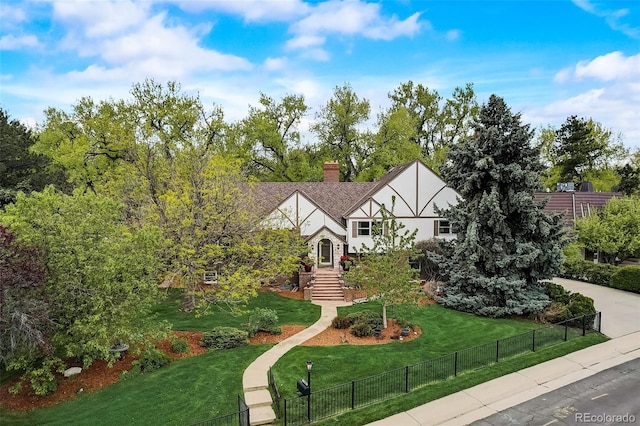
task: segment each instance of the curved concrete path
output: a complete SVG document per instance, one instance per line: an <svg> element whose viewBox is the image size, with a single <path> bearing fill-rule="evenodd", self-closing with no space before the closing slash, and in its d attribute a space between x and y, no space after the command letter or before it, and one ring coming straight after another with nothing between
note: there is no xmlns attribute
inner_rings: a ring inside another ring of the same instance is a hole
<svg viewBox="0 0 640 426"><path fill-rule="evenodd" d="M347 302L320 301L311 303L321 306L321 315L318 321L296 334L282 341L257 358L248 366L243 375L243 388L245 401L250 409L250 425L256 425L271 424L275 422L276 416L273 410L271 396L268 386L268 370L277 360L294 347L327 329L331 324L332 320L337 316L337 307L351 305Z"/></svg>

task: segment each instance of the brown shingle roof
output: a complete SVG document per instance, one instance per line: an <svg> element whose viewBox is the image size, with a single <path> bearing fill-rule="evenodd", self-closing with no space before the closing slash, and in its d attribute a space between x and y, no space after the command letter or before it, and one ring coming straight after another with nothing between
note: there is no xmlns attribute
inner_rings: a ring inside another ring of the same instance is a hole
<svg viewBox="0 0 640 426"><path fill-rule="evenodd" d="M613 197L621 198L623 193L617 192L551 192L547 193L539 192L535 194L535 200L548 200L544 210L548 212L558 212L564 214L564 219L568 225L572 226L575 219L587 217L591 215L595 209L601 208Z"/></svg>
<svg viewBox="0 0 640 426"><path fill-rule="evenodd" d="M280 203L298 191L315 204L340 224L344 223L343 217L351 206L371 190L379 182L338 182L334 183L326 182L259 182L252 185L252 192L258 215L265 216L277 208Z"/></svg>

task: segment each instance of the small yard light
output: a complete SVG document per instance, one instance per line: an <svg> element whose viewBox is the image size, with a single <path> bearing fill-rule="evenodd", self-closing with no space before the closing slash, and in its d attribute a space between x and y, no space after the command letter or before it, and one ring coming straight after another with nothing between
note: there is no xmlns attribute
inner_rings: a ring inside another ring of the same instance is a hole
<svg viewBox="0 0 640 426"><path fill-rule="evenodd" d="M310 399L311 395L311 372L313 364L314 363L310 360L309 359L306 363L307 370L308 376L308 383L307 383L309 388L308 391L308 399L307 404L308 410L308 420L310 423L311 419L311 403Z"/></svg>

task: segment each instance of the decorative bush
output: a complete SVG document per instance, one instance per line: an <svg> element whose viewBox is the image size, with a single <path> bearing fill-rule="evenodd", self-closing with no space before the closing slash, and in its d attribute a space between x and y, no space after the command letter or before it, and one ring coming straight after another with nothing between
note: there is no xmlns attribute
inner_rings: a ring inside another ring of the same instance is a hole
<svg viewBox="0 0 640 426"><path fill-rule="evenodd" d="M569 312L571 317L573 318L585 315L595 314L596 312L593 299L583 295L579 293L572 293L570 297L570 303L566 306Z"/></svg>
<svg viewBox="0 0 640 426"><path fill-rule="evenodd" d="M212 329L212 331L204 333L200 342L200 346L216 349L230 349L248 344L248 332L232 327L219 326Z"/></svg>
<svg viewBox="0 0 640 426"><path fill-rule="evenodd" d="M351 319L345 316L336 316L332 321L332 327L336 329L347 329L353 324Z"/></svg>
<svg viewBox="0 0 640 426"><path fill-rule="evenodd" d="M374 335L374 331L370 325L365 323L357 323L350 327L350 333L357 337L363 337L370 336Z"/></svg>
<svg viewBox="0 0 640 426"><path fill-rule="evenodd" d="M188 353L189 351L189 347L187 342L183 340L177 340L172 342L171 347L171 351L175 353Z"/></svg>
<svg viewBox="0 0 640 426"><path fill-rule="evenodd" d="M616 272L617 268L613 265L605 263L596 263L585 261L585 273L587 281L591 283L603 286L610 287L611 279L612 275Z"/></svg>
<svg viewBox="0 0 640 426"><path fill-rule="evenodd" d="M132 364L138 368L141 373L150 372L157 370L169 364L171 361L170 357L162 351L155 348L148 348L143 351L139 359Z"/></svg>
<svg viewBox="0 0 640 426"><path fill-rule="evenodd" d="M571 259L567 259L562 266L561 275L562 277L576 280L585 281L595 284L605 286L610 286L611 278L617 269L615 266L605 263L594 263L590 261Z"/></svg>
<svg viewBox="0 0 640 426"><path fill-rule="evenodd" d="M551 282L547 282L545 285L545 293L548 295L552 302L558 302L564 305L568 304L570 302L570 298L571 292L567 291L564 287L558 284Z"/></svg>
<svg viewBox="0 0 640 426"><path fill-rule="evenodd" d="M570 319L571 315L569 310L566 304L558 302L552 302L545 310L543 316L545 321L555 323Z"/></svg>
<svg viewBox="0 0 640 426"><path fill-rule="evenodd" d="M611 287L622 290L631 291L631 292L640 293L640 266L631 265L618 268L611 278Z"/></svg>
<svg viewBox="0 0 640 426"><path fill-rule="evenodd" d="M415 324L411 322L401 318L399 318L396 320L399 326L404 329L407 328L411 330L412 330L415 328Z"/></svg>
<svg viewBox="0 0 640 426"><path fill-rule="evenodd" d="M382 317L379 313L369 310L361 310L363 311L354 312L346 316L350 319L353 325L366 324L370 326L372 330L380 330L384 328L384 325L382 321Z"/></svg>
<svg viewBox="0 0 640 426"><path fill-rule="evenodd" d="M249 318L249 321L247 325L247 331L249 336L253 337L260 331L265 331L274 334L280 334L278 333L273 333L274 330L278 330L280 329L277 324L279 320L277 313L275 310L268 308L256 308Z"/></svg>
<svg viewBox="0 0 640 426"><path fill-rule="evenodd" d="M23 381L28 381L34 393L39 396L44 396L55 391L57 388L57 382L55 372L62 373L65 367L63 362L58 358L51 358L47 359L43 359L38 367L30 367L19 381L9 389L9 393L16 394L21 390Z"/></svg>

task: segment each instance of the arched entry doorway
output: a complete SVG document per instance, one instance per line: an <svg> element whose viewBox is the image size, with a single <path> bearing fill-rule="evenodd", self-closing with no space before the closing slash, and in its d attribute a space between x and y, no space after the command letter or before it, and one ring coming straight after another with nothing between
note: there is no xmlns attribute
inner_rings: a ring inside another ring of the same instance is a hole
<svg viewBox="0 0 640 426"><path fill-rule="evenodd" d="M333 244L331 240L325 238L318 242L318 251L317 249L318 257L318 267L329 266L333 266Z"/></svg>

